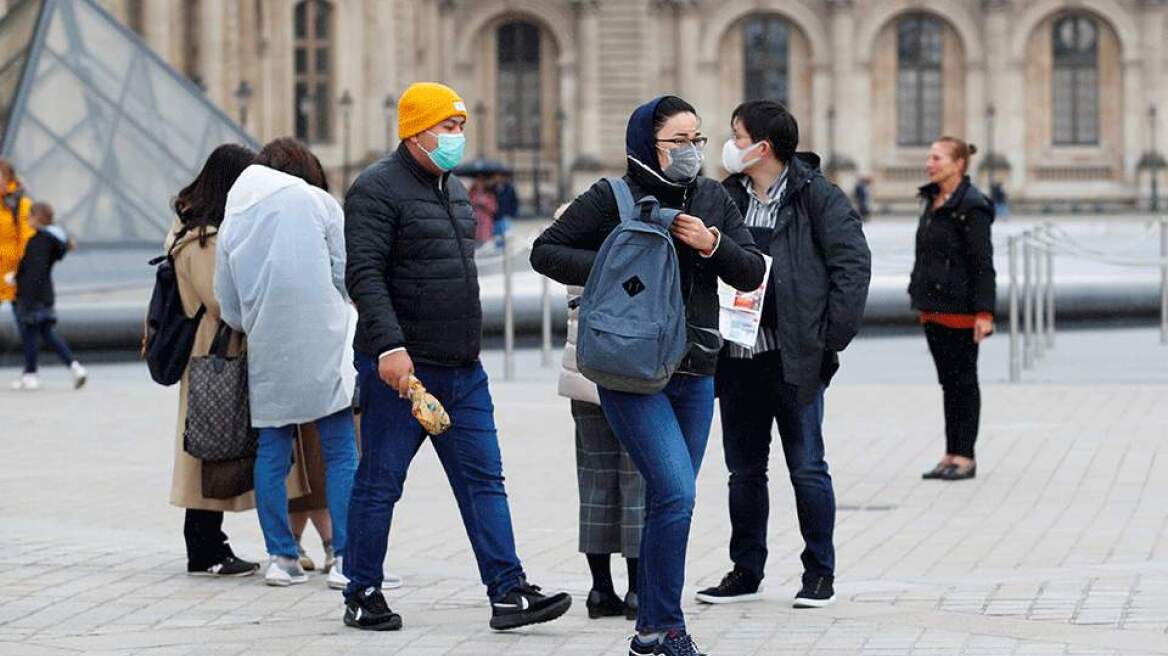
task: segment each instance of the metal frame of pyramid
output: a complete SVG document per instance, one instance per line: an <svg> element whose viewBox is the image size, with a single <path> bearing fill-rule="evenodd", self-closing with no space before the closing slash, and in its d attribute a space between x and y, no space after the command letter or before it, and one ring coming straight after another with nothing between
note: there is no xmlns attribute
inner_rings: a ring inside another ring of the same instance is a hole
<svg viewBox="0 0 1168 656"><path fill-rule="evenodd" d="M159 246L174 217L169 203L178 190L196 176L208 154L221 143L236 142L255 148L256 142L226 114L210 102L196 85L171 68L134 33L121 24L93 0L21 0L0 21L0 156L12 162L30 197L54 204L59 223L88 247Z"/></svg>

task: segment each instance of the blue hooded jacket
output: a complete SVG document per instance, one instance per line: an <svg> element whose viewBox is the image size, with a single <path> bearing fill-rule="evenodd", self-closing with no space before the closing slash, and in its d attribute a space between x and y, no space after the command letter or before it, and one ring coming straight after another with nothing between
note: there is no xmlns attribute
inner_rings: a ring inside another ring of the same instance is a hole
<svg viewBox="0 0 1168 656"><path fill-rule="evenodd" d="M635 109L631 115L626 129L626 152L628 156L648 167L657 174L663 176L663 172L660 168L657 155L656 131L654 127L654 117L661 102L673 96L662 95L655 98Z"/></svg>

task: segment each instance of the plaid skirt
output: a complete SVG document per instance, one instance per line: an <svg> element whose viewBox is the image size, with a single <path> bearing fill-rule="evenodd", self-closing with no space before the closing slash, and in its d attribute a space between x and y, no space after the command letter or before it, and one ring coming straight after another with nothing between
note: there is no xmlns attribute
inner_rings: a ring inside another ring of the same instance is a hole
<svg viewBox="0 0 1168 656"><path fill-rule="evenodd" d="M589 554L603 554L620 553L626 558L638 558L644 515L645 484L627 452L614 435L600 407L590 403L572 400L571 407L575 427L579 497L579 552Z"/></svg>

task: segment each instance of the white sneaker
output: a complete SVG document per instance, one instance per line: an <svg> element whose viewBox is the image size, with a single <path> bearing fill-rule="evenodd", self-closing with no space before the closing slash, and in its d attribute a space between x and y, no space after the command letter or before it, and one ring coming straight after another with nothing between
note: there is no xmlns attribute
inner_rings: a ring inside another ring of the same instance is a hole
<svg viewBox="0 0 1168 656"><path fill-rule="evenodd" d="M285 587L296 584L301 584L307 582L308 576L300 566L297 559L278 556L271 556L265 576L265 583L270 586Z"/></svg>
<svg viewBox="0 0 1168 656"><path fill-rule="evenodd" d="M70 368L74 379L74 388L79 389L84 386L87 381L87 371L79 362L75 361L70 364Z"/></svg>
<svg viewBox="0 0 1168 656"><path fill-rule="evenodd" d="M390 573L384 573L381 588L386 590L397 589L403 587L404 581L402 577L398 575Z"/></svg>
<svg viewBox="0 0 1168 656"><path fill-rule="evenodd" d="M17 380L12 383L11 388L14 390L23 390L30 391L40 389L39 379L36 373L25 373Z"/></svg>
<svg viewBox="0 0 1168 656"><path fill-rule="evenodd" d="M327 576L327 584L330 589L342 590L347 587L349 580L343 573L343 557L338 556L330 569Z"/></svg>

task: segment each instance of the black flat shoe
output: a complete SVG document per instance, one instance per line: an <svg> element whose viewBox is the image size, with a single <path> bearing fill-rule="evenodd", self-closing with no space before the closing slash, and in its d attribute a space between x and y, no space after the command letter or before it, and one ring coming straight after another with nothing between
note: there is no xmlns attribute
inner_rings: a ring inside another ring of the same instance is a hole
<svg viewBox="0 0 1168 656"><path fill-rule="evenodd" d="M938 463L933 469L922 474L922 479L929 480L942 479L945 471L950 465L943 463Z"/></svg>
<svg viewBox="0 0 1168 656"><path fill-rule="evenodd" d="M976 464L972 464L963 469L958 465L950 465L941 473L940 480L951 481L955 481L972 479L976 477Z"/></svg>
<svg viewBox="0 0 1168 656"><path fill-rule="evenodd" d="M587 612L590 619L596 619L604 617L620 617L625 616L627 611L625 603L613 592L604 592L594 589L589 594L586 603Z"/></svg>

